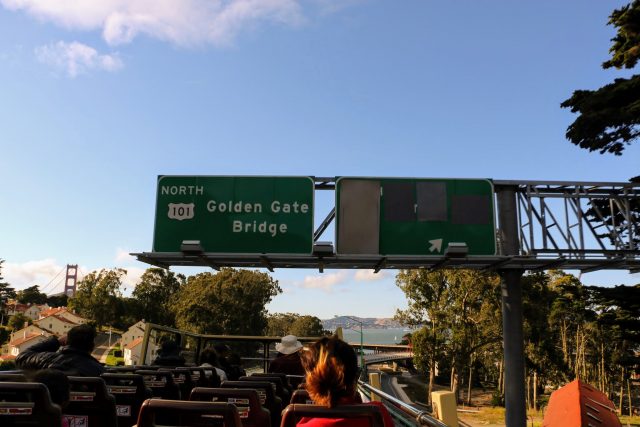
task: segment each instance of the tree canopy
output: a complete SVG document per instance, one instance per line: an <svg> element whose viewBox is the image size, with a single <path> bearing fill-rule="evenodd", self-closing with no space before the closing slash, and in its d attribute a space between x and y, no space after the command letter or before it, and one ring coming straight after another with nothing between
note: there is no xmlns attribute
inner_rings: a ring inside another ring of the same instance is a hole
<svg viewBox="0 0 640 427"><path fill-rule="evenodd" d="M268 274L255 271L224 268L219 272L215 274L207 272L188 277L186 284L174 295L173 306L177 326L182 329L188 330L199 333L214 334L249 335L262 335L267 327L267 314L265 306L275 296L282 292L277 281L273 280Z"/></svg>
<svg viewBox="0 0 640 427"><path fill-rule="evenodd" d="M111 325L117 325L122 309L120 288L122 283L122 279L126 274L126 270L118 268L109 270L105 269L92 272L86 276L78 283L76 292L74 297L69 300L69 306L80 315L86 318L94 320L98 326Z"/></svg>
<svg viewBox="0 0 640 427"><path fill-rule="evenodd" d="M136 286L132 294L133 299L138 309L138 316L146 321L171 327L175 326L175 316L171 309L172 299L186 281L185 275L179 274L174 274L173 272L159 268L148 268L142 276L140 281Z"/></svg>
<svg viewBox="0 0 640 427"><path fill-rule="evenodd" d="M418 368L429 372L429 397L435 380L436 366L450 365L452 391L458 392L463 370L479 358L488 346L497 345L500 341L501 333L500 324L495 321L500 306L498 296L499 280L496 275L470 270L442 270L430 271L420 269L416 270L401 270L396 277L396 283L404 291L408 301L408 309L396 311L396 319L407 325L423 327L412 335L414 355L414 363Z"/></svg>
<svg viewBox="0 0 640 427"><path fill-rule="evenodd" d="M40 292L39 285L34 285L17 292L17 296L16 297L18 301L23 304L43 304L47 302L47 294Z"/></svg>
<svg viewBox="0 0 640 427"><path fill-rule="evenodd" d="M325 334L322 324L320 319L314 316L306 315L302 315L294 313L275 313L268 316L268 323L266 331L266 335L277 336L294 335L300 337L310 337L321 336Z"/></svg>
<svg viewBox="0 0 640 427"><path fill-rule="evenodd" d="M15 313L8 321L8 326L14 331L20 330L26 326L24 325L29 325L33 323L32 319L28 317L22 313Z"/></svg>
<svg viewBox="0 0 640 427"><path fill-rule="evenodd" d="M608 152L617 155L621 155L626 146L630 144L640 136L640 75L635 74L630 78L617 78L614 82L595 90L576 90L571 97L562 103L560 107L567 108L579 115L568 128L566 134L567 139L574 144L591 151L598 151L602 154ZM602 64L605 69L613 67L631 69L635 67L640 56L640 0L634 0L633 2L612 12L608 24L616 27L617 33L610 48L611 58Z"/></svg>

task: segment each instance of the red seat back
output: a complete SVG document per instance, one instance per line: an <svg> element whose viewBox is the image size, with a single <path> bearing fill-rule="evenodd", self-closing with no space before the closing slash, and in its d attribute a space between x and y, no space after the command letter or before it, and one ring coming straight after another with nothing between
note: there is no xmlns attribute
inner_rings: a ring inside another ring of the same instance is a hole
<svg viewBox="0 0 640 427"><path fill-rule="evenodd" d="M184 401L157 399L148 399L143 404L140 411L137 423L137 427L156 427L156 418L165 418L169 413L177 418L172 422L171 426L178 426L201 427L209 426L242 427L237 409L234 404L227 403L192 401Z"/></svg>
<svg viewBox="0 0 640 427"><path fill-rule="evenodd" d="M61 425L61 411L60 407L52 403L50 397L47 387L43 384L39 383L19 382L0 382L0 425L4 427L24 426L35 427L48 427Z"/></svg>
<svg viewBox="0 0 640 427"><path fill-rule="evenodd" d="M192 390L190 398L191 401L207 401L226 402L234 404L237 408L242 422L243 427L268 427L271 425L270 418L270 412L266 409L262 407L257 391L253 389L219 388L205 388L197 387Z"/></svg>
<svg viewBox="0 0 640 427"><path fill-rule="evenodd" d="M221 387L224 388L236 388L253 389L257 391L263 407L269 410L271 414L271 422L272 426L277 426L280 424L281 416L281 412L283 408L282 401L280 398L275 395L274 387L270 382L262 381L223 381Z"/></svg>
<svg viewBox="0 0 640 427"><path fill-rule="evenodd" d="M108 393L105 382L102 378L96 377L79 377L69 376L70 393L70 400L64 411L63 417L67 419L69 425L81 425L89 427L111 427L117 424L116 403L114 396Z"/></svg>
<svg viewBox="0 0 640 427"><path fill-rule="evenodd" d="M147 388L151 389L153 397L172 400L180 400L180 390L177 384L174 382L172 373L170 371L150 370L137 370L136 374L142 375Z"/></svg>
<svg viewBox="0 0 640 427"><path fill-rule="evenodd" d="M103 373L102 377L106 383L108 392L114 396L116 401L116 409L118 420L118 427L131 427L136 423L139 411L142 404L146 399L152 397L152 393L150 389L146 388L142 375L127 373Z"/></svg>

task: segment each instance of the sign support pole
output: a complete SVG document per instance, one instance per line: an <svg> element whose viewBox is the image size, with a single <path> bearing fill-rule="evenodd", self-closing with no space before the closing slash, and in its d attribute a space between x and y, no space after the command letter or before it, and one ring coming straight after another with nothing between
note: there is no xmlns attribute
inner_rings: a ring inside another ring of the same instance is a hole
<svg viewBox="0 0 640 427"><path fill-rule="evenodd" d="M506 427L526 427L525 378L523 319L521 277L524 271L520 269L500 270L502 279L501 286L503 326L503 341L505 365L505 385ZM503 255L518 255L519 251L518 224L516 194L516 187L510 187L497 188L498 212L500 227L500 233L499 237Z"/></svg>

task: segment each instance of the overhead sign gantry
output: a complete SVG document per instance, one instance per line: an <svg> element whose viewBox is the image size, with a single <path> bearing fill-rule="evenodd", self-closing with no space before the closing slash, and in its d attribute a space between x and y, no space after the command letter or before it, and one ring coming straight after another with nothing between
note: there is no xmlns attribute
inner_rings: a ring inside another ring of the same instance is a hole
<svg viewBox="0 0 640 427"><path fill-rule="evenodd" d="M384 269L457 267L496 270L512 269L537 271L552 268L576 269L585 272L603 269L640 271L640 226L636 206L640 206L640 183L470 180L466 179L346 177L339 178L235 176L160 176L158 180L156 216L153 251L133 254L141 261L161 267L183 266L292 268L336 268ZM335 204L314 231L314 193L321 190L336 191ZM518 250L505 250L506 223L513 226ZM505 192L513 193L516 202L509 206L499 203ZM323 237L331 224L335 224L336 238Z"/></svg>

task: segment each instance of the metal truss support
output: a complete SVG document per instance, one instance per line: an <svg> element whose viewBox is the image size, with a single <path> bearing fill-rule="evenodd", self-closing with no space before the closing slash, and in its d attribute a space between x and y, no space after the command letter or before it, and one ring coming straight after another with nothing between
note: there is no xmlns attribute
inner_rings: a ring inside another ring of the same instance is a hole
<svg viewBox="0 0 640 427"><path fill-rule="evenodd" d="M534 181L494 181L496 187L509 184L517 187L518 213L520 228L519 238L521 247L521 255L556 257L564 257L568 262L598 258L605 261L623 256L627 262L633 262L640 254L640 228L638 224L640 201L640 185L636 183L568 182Z"/></svg>

